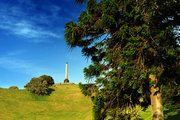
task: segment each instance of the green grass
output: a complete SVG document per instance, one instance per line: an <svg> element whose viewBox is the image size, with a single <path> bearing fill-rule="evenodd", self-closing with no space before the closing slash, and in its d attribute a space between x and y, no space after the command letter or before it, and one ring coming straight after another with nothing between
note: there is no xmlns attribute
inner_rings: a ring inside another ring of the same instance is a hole
<svg viewBox="0 0 180 120"><path fill-rule="evenodd" d="M23 90L17 90L0 88L0 120L92 120L92 103L90 99L82 94L79 89L77 85L57 85L57 86L50 96L37 96L28 92L29 91ZM166 120L180 120L180 110L172 110L164 109L165 119ZM141 120L151 120L151 107L150 107L145 111L140 111L139 113L141 117Z"/></svg>
<svg viewBox="0 0 180 120"><path fill-rule="evenodd" d="M58 85L57 88L53 88L55 89L50 96L37 96L29 93L28 91L24 90L18 90L6 89L0 88L0 119L5 120L91 120L92 118L92 114L91 109L92 111L92 105L91 100L83 95L77 85Z"/></svg>
<svg viewBox="0 0 180 120"><path fill-rule="evenodd" d="M164 108L164 116L165 120L180 120L180 110L170 110L166 108ZM142 120L151 120L152 119L151 116L152 118L151 106L145 111L140 111L140 115Z"/></svg>

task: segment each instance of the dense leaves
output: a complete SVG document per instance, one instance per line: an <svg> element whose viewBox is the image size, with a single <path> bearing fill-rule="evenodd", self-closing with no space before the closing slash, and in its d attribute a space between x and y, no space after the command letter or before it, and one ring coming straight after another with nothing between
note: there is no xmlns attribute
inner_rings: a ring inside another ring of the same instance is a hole
<svg viewBox="0 0 180 120"><path fill-rule="evenodd" d="M54 83L54 81L52 77L50 76L45 75L41 76L37 78L35 77L31 79L31 81L24 86L28 91L34 94L41 95L46 95L50 94L51 90L49 87L50 85L51 87Z"/></svg>
<svg viewBox="0 0 180 120"><path fill-rule="evenodd" d="M92 84L82 84L80 81L79 85L79 89L80 88L82 93L86 96L93 96L93 92L94 94L97 90L97 89L96 85L91 83Z"/></svg>
<svg viewBox="0 0 180 120"><path fill-rule="evenodd" d="M48 86L52 86L54 83L54 81L52 77L47 75L43 75L38 78L41 78L46 81L47 81Z"/></svg>
<svg viewBox="0 0 180 120"><path fill-rule="evenodd" d="M70 47L74 47L78 46L82 48L82 53L86 56L92 58L92 64L88 67L84 69L84 74L86 79L91 79L95 77L98 78L95 80L98 90L94 92L97 93L92 98L94 105L93 110L95 119L100 120L107 118L112 119L129 119L133 116L136 116L131 109L127 110L127 108L133 108L137 105L141 105L143 107L147 107L149 103L150 88L154 83L150 82L149 75L152 74L156 75L158 79L157 86L166 85L171 81L177 82L179 73L178 72L177 65L179 53L178 54L179 40L179 30L180 22L178 21L180 17L180 1L172 0L101 0L98 2L95 0L88 0L87 5L87 10L81 13L77 22L68 22L65 26L65 40ZM140 99L144 99L141 102Z"/></svg>
<svg viewBox="0 0 180 120"><path fill-rule="evenodd" d="M164 86L163 89L163 96L164 94L163 98L163 102L166 108L173 109L180 109L180 86L173 84L169 84L171 85Z"/></svg>

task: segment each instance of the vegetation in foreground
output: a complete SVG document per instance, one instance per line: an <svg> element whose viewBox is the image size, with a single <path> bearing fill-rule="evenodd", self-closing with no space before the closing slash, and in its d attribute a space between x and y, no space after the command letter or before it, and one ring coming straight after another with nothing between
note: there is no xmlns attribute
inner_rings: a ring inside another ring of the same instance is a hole
<svg viewBox="0 0 180 120"><path fill-rule="evenodd" d="M152 120L164 120L162 98L162 86L168 87L171 86L176 89L180 87L179 74L179 35L180 37L179 31L180 5L180 1L172 0L74 0L78 3L86 2L86 10L81 13L76 21L70 21L65 26L65 40L68 46L72 48L75 47L80 47L84 56L90 57L93 63L84 69L84 74L86 79L96 78L95 82L98 89L96 90L92 100L93 104L94 120L100 120L107 119L110 115L113 120L119 119L124 120L136 117L138 118L134 112L124 112L128 108L135 108L137 105L146 108L151 104L152 108ZM172 95L179 96L180 90ZM170 95L165 96L173 99ZM138 100L143 99L141 102Z"/></svg>
<svg viewBox="0 0 180 120"><path fill-rule="evenodd" d="M22 90L6 89L0 88L0 119L5 120L92 120L92 103L90 99L90 98L84 96L80 91L80 90L77 85L56 85L55 89L50 96L38 96L28 92L26 89ZM180 119L180 111L176 110L171 111L167 109L164 110L166 120L176 120ZM151 107L150 107L145 111L141 111L139 108L138 114L140 114L142 120L151 120Z"/></svg>

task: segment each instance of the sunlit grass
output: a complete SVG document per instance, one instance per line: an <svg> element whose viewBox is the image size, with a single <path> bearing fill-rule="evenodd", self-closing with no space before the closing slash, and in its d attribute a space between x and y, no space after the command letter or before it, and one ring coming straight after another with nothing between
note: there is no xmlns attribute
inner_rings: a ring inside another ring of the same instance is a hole
<svg viewBox="0 0 180 120"><path fill-rule="evenodd" d="M6 89L0 88L0 119L5 120L92 120L92 104L91 99L83 95L77 85L59 85L54 89L56 90L52 92L50 96L37 96L28 92L28 91L24 90L20 90ZM165 119L166 120L180 120L180 110L172 110L164 109ZM152 113L151 112L151 107L150 107L145 111L141 111L139 106L137 110L137 112L140 116L141 120L151 120Z"/></svg>
<svg viewBox="0 0 180 120"><path fill-rule="evenodd" d="M177 109L171 110L170 110L166 108L164 108L164 116L165 120L180 120L180 110L175 110ZM143 120L151 120L152 118L151 106L150 105L146 111L141 111L140 114L141 117L139 117Z"/></svg>
<svg viewBox="0 0 180 120"><path fill-rule="evenodd" d="M53 88L55 89L50 96L37 96L29 93L28 91L24 90L16 90L4 89L0 88L0 118L3 120L55 120L91 120L92 118L92 114L91 109L92 111L92 105L91 100L83 95L77 85L58 85L57 88Z"/></svg>

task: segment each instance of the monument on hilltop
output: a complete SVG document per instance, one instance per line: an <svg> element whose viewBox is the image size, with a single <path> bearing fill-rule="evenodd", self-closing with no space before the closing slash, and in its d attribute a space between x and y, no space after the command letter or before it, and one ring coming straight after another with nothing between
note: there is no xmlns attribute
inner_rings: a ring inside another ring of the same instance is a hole
<svg viewBox="0 0 180 120"><path fill-rule="evenodd" d="M69 83L68 76L68 62L66 62L66 66L65 77L64 83Z"/></svg>

